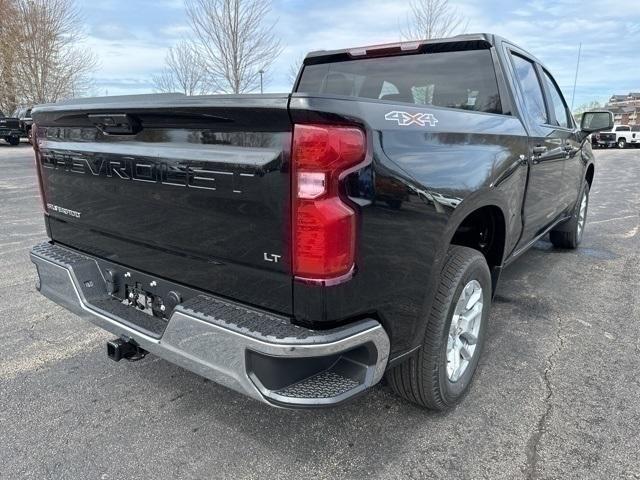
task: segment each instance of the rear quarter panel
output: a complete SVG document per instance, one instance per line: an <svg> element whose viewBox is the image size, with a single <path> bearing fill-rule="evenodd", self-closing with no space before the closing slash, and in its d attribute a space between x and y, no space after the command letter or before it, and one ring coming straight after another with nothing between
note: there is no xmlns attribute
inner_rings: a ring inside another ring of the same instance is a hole
<svg viewBox="0 0 640 480"><path fill-rule="evenodd" d="M519 119L512 116L487 114L438 108L424 108L381 101L364 101L346 98L310 97L294 95L290 103L293 121L318 122L328 121L360 124L367 132L371 163L349 179L349 195L361 214L356 276L349 282L335 287L325 287L320 295L317 287L301 284L294 285L294 313L298 319L311 321L315 312L324 310L330 322L361 315L375 315L384 324L392 340L392 356L396 356L420 343L425 323L423 319L430 306L434 283L455 230L469 213L485 205L497 205L504 213L507 236L505 255L513 250L521 231L521 207L526 185L527 169L520 158L527 153L527 135ZM402 126L396 121L384 119L389 112L400 111L413 115L421 113L434 115L431 124Z"/></svg>

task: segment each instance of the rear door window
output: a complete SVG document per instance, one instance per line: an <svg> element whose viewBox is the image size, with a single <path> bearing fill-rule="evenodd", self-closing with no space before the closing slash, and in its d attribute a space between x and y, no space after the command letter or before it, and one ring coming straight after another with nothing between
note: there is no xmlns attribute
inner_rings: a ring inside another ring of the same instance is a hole
<svg viewBox="0 0 640 480"><path fill-rule="evenodd" d="M561 93L555 82L548 72L544 71L544 77L550 96L551 106L554 111L557 124L561 127L568 128L572 126L572 124L569 115L569 110Z"/></svg>
<svg viewBox="0 0 640 480"><path fill-rule="evenodd" d="M539 125L548 124L549 121L546 108L542 89L533 63L521 56L512 53L512 56L517 79L521 89L524 99L525 105L532 119Z"/></svg>
<svg viewBox="0 0 640 480"><path fill-rule="evenodd" d="M494 66L490 50L479 50L457 51L350 60L305 66L297 89L298 93L348 96L361 98L381 100L425 106L429 105L470 111L490 113L502 113L502 109Z"/></svg>

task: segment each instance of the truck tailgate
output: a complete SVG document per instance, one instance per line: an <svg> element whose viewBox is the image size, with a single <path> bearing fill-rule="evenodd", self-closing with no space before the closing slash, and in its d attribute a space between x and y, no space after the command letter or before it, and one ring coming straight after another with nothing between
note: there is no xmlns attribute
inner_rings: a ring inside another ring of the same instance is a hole
<svg viewBox="0 0 640 480"><path fill-rule="evenodd" d="M0 129L4 130L8 129L15 130L19 128L19 120L16 118L12 118L0 117Z"/></svg>
<svg viewBox="0 0 640 480"><path fill-rule="evenodd" d="M279 312L291 313L292 289L290 251L290 192L289 153L292 129L287 110L288 96L242 96L190 97L163 95L113 98L40 107L34 111L43 190L51 237L54 241L138 270L193 287Z"/></svg>

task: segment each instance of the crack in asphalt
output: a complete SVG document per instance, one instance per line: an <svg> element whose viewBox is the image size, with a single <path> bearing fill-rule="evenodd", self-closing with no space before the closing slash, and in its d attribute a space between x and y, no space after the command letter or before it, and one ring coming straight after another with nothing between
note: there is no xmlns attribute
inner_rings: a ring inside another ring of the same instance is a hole
<svg viewBox="0 0 640 480"><path fill-rule="evenodd" d="M545 432L547 423L552 411L552 405L553 389L550 377L556 363L554 359L564 347L565 340L562 335L562 328L563 324L562 317L558 317L558 328L556 334L557 339L555 348L547 358L546 365L542 378L546 389L546 394L543 401L545 409L543 413L538 420L534 431L529 438L526 448L526 461L524 471L526 480L534 480L537 476L537 466L540 458L539 449L542 438Z"/></svg>

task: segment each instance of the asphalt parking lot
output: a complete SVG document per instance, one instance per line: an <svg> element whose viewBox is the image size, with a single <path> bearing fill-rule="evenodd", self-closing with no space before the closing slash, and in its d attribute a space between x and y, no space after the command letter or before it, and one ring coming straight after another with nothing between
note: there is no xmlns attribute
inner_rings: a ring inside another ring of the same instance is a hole
<svg viewBox="0 0 640 480"><path fill-rule="evenodd" d="M574 252L556 251L544 240L505 271L491 318L488 343L472 390L461 406L443 415L424 411L395 397L384 383L351 404L335 409L316 411L289 411L269 408L154 357L135 363L115 363L106 358L104 342L111 336L66 312L34 292L35 272L28 258L29 248L45 238L30 146L11 147L1 144L0 148L0 425L0 478L111 479L140 478L457 478L575 478L640 479L640 149L599 151L588 224L582 248Z"/></svg>

